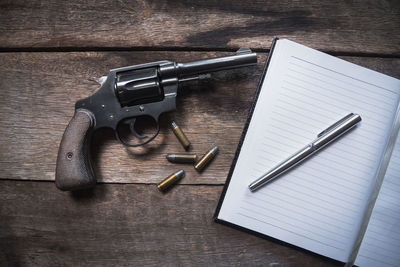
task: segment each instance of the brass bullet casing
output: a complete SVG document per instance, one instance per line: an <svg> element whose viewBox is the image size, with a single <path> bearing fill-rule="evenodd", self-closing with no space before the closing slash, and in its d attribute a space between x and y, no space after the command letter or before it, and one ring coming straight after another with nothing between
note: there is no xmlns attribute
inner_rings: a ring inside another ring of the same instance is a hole
<svg viewBox="0 0 400 267"><path fill-rule="evenodd" d="M207 153L203 155L199 161L194 165L194 168L199 172L201 172L213 159L218 153L219 149L218 146L214 146L214 147L210 149Z"/></svg>
<svg viewBox="0 0 400 267"><path fill-rule="evenodd" d="M170 175L157 185L157 188L162 192L163 192L167 191L170 187L176 183L185 176L185 172L182 170L178 170Z"/></svg>
<svg viewBox="0 0 400 267"><path fill-rule="evenodd" d="M167 154L166 157L167 160L173 163L189 163L194 164L197 160L197 156L196 154L186 153L170 153L172 154Z"/></svg>
<svg viewBox="0 0 400 267"><path fill-rule="evenodd" d="M190 142L181 129L173 120L171 123L171 127L175 135L186 151L187 150L190 148Z"/></svg>

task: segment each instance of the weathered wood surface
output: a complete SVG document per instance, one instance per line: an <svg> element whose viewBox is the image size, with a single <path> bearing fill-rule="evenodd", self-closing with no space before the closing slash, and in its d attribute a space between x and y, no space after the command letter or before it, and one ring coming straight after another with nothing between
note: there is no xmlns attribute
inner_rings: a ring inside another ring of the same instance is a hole
<svg viewBox="0 0 400 267"><path fill-rule="evenodd" d="M65 128L73 114L75 101L92 94L97 85L87 80L88 77L100 76L115 67L164 59L184 61L230 54L218 52L89 52L81 53L0 53L0 71L2 75L0 82L0 179L18 179L53 180L58 146ZM177 111L163 116L160 135L153 142L144 148L128 150L116 141L112 132L108 130L98 132L94 138L92 155L95 163L98 180L106 182L143 183L159 183L166 175L182 167L188 174L181 182L185 184L223 184L232 161L262 68L266 55L260 53L258 66L224 72L214 73L212 81L204 81L187 84L181 90L177 104ZM220 146L220 153L212 164L202 174L198 174L191 165L173 164L166 161L165 154L184 151L168 126L170 120L176 120L182 127L193 144L193 151L200 155L214 145ZM400 77L400 59L378 58L346 58L345 59L396 77Z"/></svg>
<svg viewBox="0 0 400 267"><path fill-rule="evenodd" d="M0 266L176 266L289 266L343 266L337 262L291 247L283 246L276 242L259 238L213 222L212 218L222 186L177 186L167 194L162 194L152 185L99 185L95 190L73 195L56 190L53 183L44 182L0 181Z"/></svg>
<svg viewBox="0 0 400 267"><path fill-rule="evenodd" d="M128 49L155 48L216 49L236 48L243 45L263 49L269 48L268 44L274 36L287 37L296 41L327 51L353 53L400 54L400 2L396 0L386 1L333 1L329 0L281 1L265 1L253 2L237 0L233 1L149 1L99 1L95 0L45 1L1 0L0 5L0 48L4 50L17 49L28 50L45 48L52 49L105 49L119 48Z"/></svg>
<svg viewBox="0 0 400 267"><path fill-rule="evenodd" d="M77 1L0 0L0 51L9 53L0 53L0 179L16 179L0 181L0 266L116 266L168 265L228 266L243 265L333 266L338 264L325 258L269 240L265 240L212 222L212 216L235 151L271 40L274 36L285 37L312 47L339 55L359 56L345 59L393 76L400 78L400 1L269 1L252 3L247 1ZM75 100L91 95L97 86L86 79L104 74L112 68L164 59L183 61L228 54L244 44L261 52L258 67L215 74L213 80L185 85L180 93L177 112L163 116L160 136L147 148L127 150L115 140L112 131L103 131L96 134L92 151L99 181L136 184L100 184L94 190L73 194L57 191L53 182L23 181L18 180L53 180L57 150L63 131L72 116ZM174 165L164 160L165 153L184 151L167 126L173 119L179 123L193 143L194 151L201 154L214 145L220 145L221 153L207 170L200 175L190 166ZM185 169L188 176L180 184L165 195L157 191L154 184L179 167ZM205 52L184 52L196 50Z"/></svg>

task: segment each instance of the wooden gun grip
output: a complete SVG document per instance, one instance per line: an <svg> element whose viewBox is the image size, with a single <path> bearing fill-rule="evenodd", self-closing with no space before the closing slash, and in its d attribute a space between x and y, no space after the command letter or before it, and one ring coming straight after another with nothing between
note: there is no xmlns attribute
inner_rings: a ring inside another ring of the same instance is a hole
<svg viewBox="0 0 400 267"><path fill-rule="evenodd" d="M82 189L92 187L96 184L96 180L89 157L89 148L93 127L95 122L92 113L84 109L77 109L65 131L60 144L56 165L56 176L55 180L57 188L65 191L69 191Z"/></svg>

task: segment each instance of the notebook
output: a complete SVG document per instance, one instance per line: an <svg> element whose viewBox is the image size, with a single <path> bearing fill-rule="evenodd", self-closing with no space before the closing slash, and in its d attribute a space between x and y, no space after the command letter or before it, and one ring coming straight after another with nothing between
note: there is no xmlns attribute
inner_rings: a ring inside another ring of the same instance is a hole
<svg viewBox="0 0 400 267"><path fill-rule="evenodd" d="M400 80L393 78L315 50L289 40L275 38L232 165L214 217L217 222L225 224L266 237L270 237L342 262L364 266L400 266L400 141L396 139L399 129ZM363 119L355 129L271 183L252 193L247 186L279 163L315 139L318 133L351 112L359 114Z"/></svg>

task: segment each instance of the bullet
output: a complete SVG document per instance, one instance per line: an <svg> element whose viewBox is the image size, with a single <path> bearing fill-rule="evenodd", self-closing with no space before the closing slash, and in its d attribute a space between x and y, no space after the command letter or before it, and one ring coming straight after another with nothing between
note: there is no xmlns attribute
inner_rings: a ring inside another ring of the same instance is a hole
<svg viewBox="0 0 400 267"><path fill-rule="evenodd" d="M203 155L199 161L194 165L194 168L199 172L201 172L212 160L217 154L219 150L218 146L214 146L216 147L211 148L207 153Z"/></svg>
<svg viewBox="0 0 400 267"><path fill-rule="evenodd" d="M170 187L176 183L185 176L185 172L182 170L178 170L170 175L157 185L157 188L162 192L163 192L167 191Z"/></svg>
<svg viewBox="0 0 400 267"><path fill-rule="evenodd" d="M166 157L167 160L173 163L189 163L194 164L197 160L197 156L196 154L186 153L173 153L171 154L167 154Z"/></svg>
<svg viewBox="0 0 400 267"><path fill-rule="evenodd" d="M186 151L187 150L190 148L190 142L181 129L173 120L171 123L171 127L175 135Z"/></svg>

